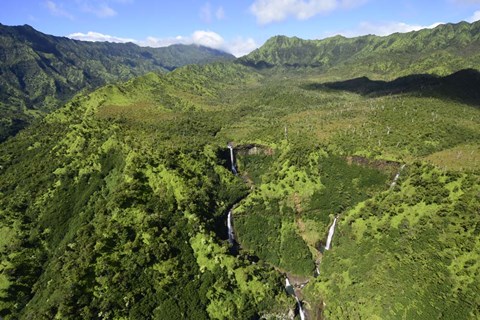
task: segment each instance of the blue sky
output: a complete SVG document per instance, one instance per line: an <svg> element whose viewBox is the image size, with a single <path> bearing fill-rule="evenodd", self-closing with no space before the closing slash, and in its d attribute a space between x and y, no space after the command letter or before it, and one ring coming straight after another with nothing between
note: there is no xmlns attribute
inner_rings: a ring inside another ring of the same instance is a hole
<svg viewBox="0 0 480 320"><path fill-rule="evenodd" d="M387 35L396 32L406 32L436 25L440 23L457 22L464 20L472 22L480 19L480 0L265 0L179 0L175 1L149 0L2 0L0 6L0 23L7 25L19 25L28 24L44 33L84 40L122 42L131 41L144 46L163 46L175 43L195 43L221 49L240 56L249 52L264 43L269 37L280 34L308 39L320 39L337 34L341 34L349 37L367 34Z"/></svg>

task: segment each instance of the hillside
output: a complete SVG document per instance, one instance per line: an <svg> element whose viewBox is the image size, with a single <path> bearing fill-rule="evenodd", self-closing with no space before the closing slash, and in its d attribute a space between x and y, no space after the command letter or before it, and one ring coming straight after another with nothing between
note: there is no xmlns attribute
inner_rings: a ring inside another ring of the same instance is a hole
<svg viewBox="0 0 480 320"><path fill-rule="evenodd" d="M404 74L393 68L378 78L369 73L356 75L364 65L345 73L280 66L262 70L233 61L184 66L167 73L153 72L121 82L105 85L92 92L83 92L0 145L0 317L6 319L287 319L305 312L308 319L480 319L480 97L477 89L480 82L480 70L471 66L471 55L465 55L451 73L431 74L426 66L407 65L416 73ZM436 67L450 70L450 61L441 60ZM442 42L442 31L428 38L433 42ZM446 26L472 29L475 23ZM463 42L473 43L478 34L471 34Z"/></svg>
<svg viewBox="0 0 480 320"><path fill-rule="evenodd" d="M410 318L434 319L460 317L478 318L479 221L480 119L477 97L454 99L443 95L454 76L437 79L444 87L418 88L417 92L402 90L405 79L381 85L391 92L352 90L353 85L285 76L264 76L250 68L233 63L181 67L165 75L151 73L122 84L106 86L90 94L81 94L48 117L0 145L0 226L1 234L0 315L5 319L97 318L145 318L238 319L286 317L295 307L295 300L284 291L285 273L294 283L309 282L303 289L296 288L310 319L317 316L333 319L376 317L394 319L405 313ZM232 208L237 247L227 242L226 213ZM338 220L330 251L325 249L326 236L335 216ZM239 175L231 173L227 142L232 142ZM468 83L477 77L478 71L468 70L459 74Z"/></svg>
<svg viewBox="0 0 480 320"><path fill-rule="evenodd" d="M390 78L420 73L431 73L441 75L446 75L464 68L480 68L480 21L470 24L465 22L440 25L432 29L424 29L407 33L397 33L384 37L371 35L349 38L337 36L321 40L305 40L294 37L277 36L270 39L261 47L246 56L239 59L243 64L260 68L282 67L309 68L315 68L322 72L326 72L337 77L373 76L379 78Z"/></svg>
<svg viewBox="0 0 480 320"><path fill-rule="evenodd" d="M199 64L222 60L233 60L232 55L213 49L192 45L174 45L163 48L144 48L131 43L124 44L100 42L85 42L43 34L27 25L11 27L0 24L0 111L2 115L0 122L0 141L13 134L31 122L33 118L51 111L57 108L80 91L93 89L105 84L128 79L152 71L168 71L187 64Z"/></svg>

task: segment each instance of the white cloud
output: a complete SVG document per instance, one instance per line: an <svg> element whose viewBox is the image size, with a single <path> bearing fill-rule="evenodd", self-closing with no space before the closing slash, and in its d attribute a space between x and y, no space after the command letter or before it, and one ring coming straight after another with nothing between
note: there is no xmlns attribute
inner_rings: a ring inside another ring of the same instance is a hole
<svg viewBox="0 0 480 320"><path fill-rule="evenodd" d="M117 11L113 8L120 5L123 6L131 4L135 1L133 0L69 0L76 4L76 9L86 13L92 14L100 18L107 18L112 17L118 15Z"/></svg>
<svg viewBox="0 0 480 320"><path fill-rule="evenodd" d="M347 37L352 37L370 34L372 34L380 36L384 36L399 32L402 33L419 30L427 28L433 28L443 23L435 23L428 26L417 25L413 25L401 22L387 22L381 23L361 22L357 28L350 30L341 31L334 34L340 34Z"/></svg>
<svg viewBox="0 0 480 320"><path fill-rule="evenodd" d="M225 17L225 12L222 6L219 7L215 9L213 9L209 1L200 8L200 14L199 12L200 17L203 21L207 23L211 23L215 17L218 20L223 20Z"/></svg>
<svg viewBox="0 0 480 320"><path fill-rule="evenodd" d="M192 35L188 36L181 36L162 38L158 38L150 36L143 40L134 40L133 42L140 46L151 47L164 47L169 46L175 44L194 44L208 47L216 49L226 50L225 43L224 39L220 35L216 33L211 31L197 30Z"/></svg>
<svg viewBox="0 0 480 320"><path fill-rule="evenodd" d="M74 11L78 14L79 13L87 13L92 14L100 18L107 18L115 16L118 14L116 10L112 6L126 5L130 4L134 2L134 0L64 0L43 0L45 5L52 15L66 17L74 21L74 16L70 12ZM63 5L63 4L70 9L66 10Z"/></svg>
<svg viewBox="0 0 480 320"><path fill-rule="evenodd" d="M249 53L259 47L259 46L255 41L253 38L246 38L238 37L232 41L227 44L227 51L233 54L234 56L239 57L243 56Z"/></svg>
<svg viewBox="0 0 480 320"><path fill-rule="evenodd" d="M222 6L221 6L217 8L215 15L218 20L222 20L225 19L225 12Z"/></svg>
<svg viewBox="0 0 480 320"><path fill-rule="evenodd" d="M343 0L341 1L340 2L340 6L345 9L351 9L359 6L364 4L368 2L368 0Z"/></svg>
<svg viewBox="0 0 480 320"><path fill-rule="evenodd" d="M350 9L365 3L369 0L255 0L253 4L250 6L250 10L257 18L258 23L263 24L284 20L289 17L292 16L300 20L305 20L319 14L330 12L337 9Z"/></svg>
<svg viewBox="0 0 480 320"><path fill-rule="evenodd" d="M91 31L86 33L83 33L79 32L70 34L66 37L73 39L85 41L90 41L94 42L101 41L105 41L119 43L135 42L137 41L133 39L117 37L100 33Z"/></svg>
<svg viewBox="0 0 480 320"><path fill-rule="evenodd" d="M164 47L169 46L175 44L189 44L190 42L189 38L186 38L182 36L173 37L165 38L158 38L150 36L144 40L136 41L134 42L140 46L149 47Z"/></svg>
<svg viewBox="0 0 480 320"><path fill-rule="evenodd" d="M220 49L223 47L224 43L224 39L218 34L214 32L208 31L198 30L200 31L195 31L192 35L192 43L200 45L210 47L216 49Z"/></svg>
<svg viewBox="0 0 480 320"><path fill-rule="evenodd" d="M467 19L468 22L474 22L480 20L480 10L478 10L474 12L472 16Z"/></svg>
<svg viewBox="0 0 480 320"><path fill-rule="evenodd" d="M210 23L212 20L212 15L211 6L209 2L208 2L202 6L200 10L200 18L204 21L208 23Z"/></svg>
<svg viewBox="0 0 480 320"><path fill-rule="evenodd" d="M458 4L480 4L480 0L450 0L450 1L455 3Z"/></svg>
<svg viewBox="0 0 480 320"><path fill-rule="evenodd" d="M117 12L106 4L105 4L95 9L93 13L97 15L99 17L109 17L117 15Z"/></svg>
<svg viewBox="0 0 480 320"><path fill-rule="evenodd" d="M114 36L91 31L86 33L79 32L68 35L68 38L85 41L104 41L122 43L132 42L140 46L149 47L164 47L176 44L192 44L204 46L229 52L238 57L247 54L257 48L258 48L258 44L251 38L238 37L231 41L226 41L218 34L211 31L197 30L189 36L181 36L162 38L148 37L144 40L139 40Z"/></svg>
<svg viewBox="0 0 480 320"><path fill-rule="evenodd" d="M51 14L55 16L65 17L71 20L75 19L74 18L74 16L64 9L63 8L61 5L57 5L54 1L48 0L46 2L45 0L45 5Z"/></svg>
<svg viewBox="0 0 480 320"><path fill-rule="evenodd" d="M84 3L82 6L82 9L84 12L91 13L95 15L100 18L105 18L112 17L116 15L118 13L107 4L103 3L99 5L92 5L88 3Z"/></svg>

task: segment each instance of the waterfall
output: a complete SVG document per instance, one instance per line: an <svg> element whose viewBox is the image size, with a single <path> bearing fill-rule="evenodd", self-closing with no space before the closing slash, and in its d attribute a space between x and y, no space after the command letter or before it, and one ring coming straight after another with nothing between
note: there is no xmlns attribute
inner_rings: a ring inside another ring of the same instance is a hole
<svg viewBox="0 0 480 320"><path fill-rule="evenodd" d="M235 244L234 243L234 238L232 224L232 211L231 209L228 213L227 220L228 236L228 240L231 245Z"/></svg>
<svg viewBox="0 0 480 320"><path fill-rule="evenodd" d="M301 320L305 320L305 315L300 301L297 296L293 287L290 283L288 277L286 277L285 284L287 292L287 293L292 294L295 298L299 309L299 313Z"/></svg>
<svg viewBox="0 0 480 320"><path fill-rule="evenodd" d="M235 167L234 156L233 152L233 148L231 144L230 143L226 146L229 148L230 152L231 168L232 171L236 176L237 172L237 171Z"/></svg>
<svg viewBox="0 0 480 320"><path fill-rule="evenodd" d="M297 302L299 308L299 312L301 320L305 320L305 317L304 312L302 308L301 303L296 295L295 294L295 298Z"/></svg>
<svg viewBox="0 0 480 320"><path fill-rule="evenodd" d="M396 175L395 176L390 186L390 188L393 188L396 184L398 179L399 179L401 171L404 169L405 165L404 163L400 168L400 169Z"/></svg>
<svg viewBox="0 0 480 320"><path fill-rule="evenodd" d="M286 285L285 285L288 292L288 288L291 287L292 287L288 278L287 276L286 279Z"/></svg>
<svg viewBox="0 0 480 320"><path fill-rule="evenodd" d="M329 250L330 248L332 239L334 234L336 222L337 221L337 217L335 217L335 218L331 227L330 227L327 239L327 244L326 242L325 250Z"/></svg>

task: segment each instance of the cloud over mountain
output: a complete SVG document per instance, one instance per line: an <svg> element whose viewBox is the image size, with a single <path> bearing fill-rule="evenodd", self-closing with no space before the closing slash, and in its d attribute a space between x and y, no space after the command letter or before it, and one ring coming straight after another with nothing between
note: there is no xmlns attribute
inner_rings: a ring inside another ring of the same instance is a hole
<svg viewBox="0 0 480 320"><path fill-rule="evenodd" d="M434 28L442 23L438 22L427 26L411 24L406 23L402 22L389 21L387 22L378 22L380 23L364 22L360 23L355 29L341 31L335 34L340 34L347 37L354 37L363 35L372 34L380 36L386 36L397 32L402 33L413 31L417 31L423 29L429 29Z"/></svg>
<svg viewBox="0 0 480 320"><path fill-rule="evenodd" d="M102 41L120 43L132 42L140 46L151 47L164 47L176 44L195 44L221 50L228 52L238 57L245 55L257 48L258 45L253 38L237 37L230 41L226 41L221 35L215 32L206 30L196 30L189 36L181 36L162 38L158 38L150 36L143 40L119 37L92 31L86 33L78 32L70 34L67 37L78 40L87 41Z"/></svg>
<svg viewBox="0 0 480 320"><path fill-rule="evenodd" d="M73 39L85 41L94 41L92 42L101 41L105 42L124 43L131 42L135 43L136 41L137 40L127 38L123 38L109 35L96 32L88 31L90 32L84 33L78 32L68 35L68 37Z"/></svg>
<svg viewBox="0 0 480 320"><path fill-rule="evenodd" d="M266 24L281 21L291 17L301 20L305 20L319 14L330 12L337 9L349 9L363 4L367 2L367 0L255 0L250 9L251 13L255 15L259 24Z"/></svg>

